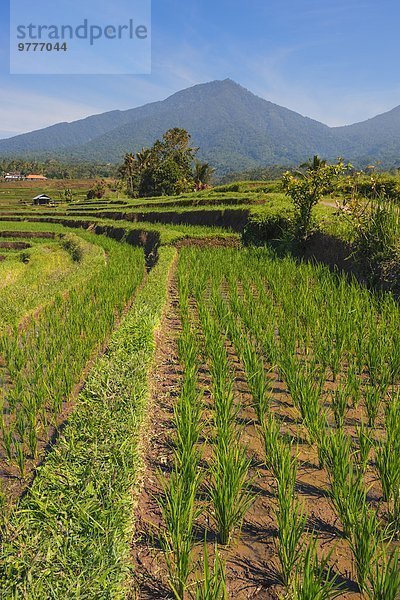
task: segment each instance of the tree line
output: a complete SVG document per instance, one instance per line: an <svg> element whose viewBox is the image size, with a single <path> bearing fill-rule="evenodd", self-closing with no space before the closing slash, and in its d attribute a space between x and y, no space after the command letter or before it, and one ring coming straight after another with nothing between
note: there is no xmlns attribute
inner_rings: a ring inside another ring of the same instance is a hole
<svg viewBox="0 0 400 600"><path fill-rule="evenodd" d="M60 162L54 159L43 160L45 161L13 158L9 158L0 160L0 173L4 174L17 172L24 176L34 173L43 175L50 179L87 179L115 177L117 173L118 166L110 164L104 165L83 162L71 164Z"/></svg>

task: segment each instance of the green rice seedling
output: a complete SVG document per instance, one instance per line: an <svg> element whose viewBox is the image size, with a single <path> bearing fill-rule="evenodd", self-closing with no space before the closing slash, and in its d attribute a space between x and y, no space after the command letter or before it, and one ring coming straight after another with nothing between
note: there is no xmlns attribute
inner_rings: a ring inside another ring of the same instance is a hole
<svg viewBox="0 0 400 600"><path fill-rule="evenodd" d="M324 420L320 399L323 384L321 375L317 373L317 369L307 364L301 368L299 364L290 364L289 361L284 369L285 376L291 396L295 405L300 411L304 424L307 429L311 443L316 442L321 425Z"/></svg>
<svg viewBox="0 0 400 600"><path fill-rule="evenodd" d="M392 394L387 404L385 414L385 423L387 435L388 439L392 442L396 440L400 431L400 392Z"/></svg>
<svg viewBox="0 0 400 600"><path fill-rule="evenodd" d="M366 350L367 360L367 367L370 383L373 388L379 388L382 396L384 396L392 378L389 363L389 352L387 338L385 330L380 321L379 325L376 325L371 331Z"/></svg>
<svg viewBox="0 0 400 600"><path fill-rule="evenodd" d="M347 379L345 387L348 397L352 399L352 404L354 408L357 408L361 400L362 395L361 386L361 380L356 370L356 366L353 364L349 366L347 374Z"/></svg>
<svg viewBox="0 0 400 600"><path fill-rule="evenodd" d="M216 310L220 323L224 325L239 357L243 362L244 369L258 418L261 421L269 408L271 384L266 374L264 362L257 349L254 345L254 341L248 338L238 318L230 311L229 307L218 293L213 293L213 304ZM236 308L240 303L237 288L231 285L231 301Z"/></svg>
<svg viewBox="0 0 400 600"><path fill-rule="evenodd" d="M376 465L382 486L384 500L387 502L393 501L396 495L396 491L400 482L400 461L394 453L394 450L399 450L398 445L391 444L390 440L386 439L386 440L376 442L375 446L376 452Z"/></svg>
<svg viewBox="0 0 400 600"><path fill-rule="evenodd" d="M212 381L212 389L215 406L214 417L218 435L229 436L234 429L233 425L237 411L234 405L233 382L229 362L223 340L218 326L215 320L210 313L205 303L201 301L198 305L199 313L205 338L206 353L210 358L210 370Z"/></svg>
<svg viewBox="0 0 400 600"><path fill-rule="evenodd" d="M262 420L260 429L264 446L266 467L277 477L282 454L283 454L285 444L280 432L279 424L272 414L267 414L269 415Z"/></svg>
<svg viewBox="0 0 400 600"><path fill-rule="evenodd" d="M292 456L291 448L290 444L281 446L278 458L277 470L275 474L277 486L277 493L278 505L276 514L278 529L278 555L281 567L282 580L285 585L289 586L294 575L294 569L301 555L301 539L305 529L307 517L302 506L295 498L295 488L297 472L297 458Z"/></svg>
<svg viewBox="0 0 400 600"><path fill-rule="evenodd" d="M231 380L217 381L213 384L214 404L215 402L214 418L218 441L220 440L230 440L234 441L235 435L235 430L234 423L239 407L235 407L234 401L233 384Z"/></svg>
<svg viewBox="0 0 400 600"><path fill-rule="evenodd" d="M282 381L285 380L288 386L292 385L294 387L296 383L297 366L298 367L296 356L296 338L291 339L291 334L294 332L287 331L283 328L287 328L287 323L278 323L278 333L279 337L277 341L277 363ZM291 340L287 344L285 343L287 338Z"/></svg>
<svg viewBox="0 0 400 600"><path fill-rule="evenodd" d="M176 429L176 445L177 453L181 454L185 449L189 449L195 447L199 440L201 431L201 426L200 422L201 418L202 406L201 398L197 390L197 372L190 373L190 367L186 364L187 366L185 375L178 401L174 407L174 421Z"/></svg>
<svg viewBox="0 0 400 600"><path fill-rule="evenodd" d="M366 343L367 335L366 327L359 326L354 328L354 342L353 346L354 350L354 362L349 369L348 375L353 379L353 377L357 377L362 374L364 369L365 363L365 347Z"/></svg>
<svg viewBox="0 0 400 600"><path fill-rule="evenodd" d="M335 343L332 347L332 351L330 354L330 367L332 375L333 382L336 382L338 376L341 370L342 362L343 357L345 349L345 340L344 335L341 335L341 332L337 331L335 333L337 336L335 340Z"/></svg>
<svg viewBox="0 0 400 600"><path fill-rule="evenodd" d="M30 454L33 459L36 459L38 456L38 436L37 431L35 426L30 425L28 431L28 437L27 441Z"/></svg>
<svg viewBox="0 0 400 600"><path fill-rule="evenodd" d="M385 420L386 438L375 442L375 448L376 466L382 487L384 500L388 503L388 511L393 535L397 536L400 531L400 394L396 393L390 399L387 405Z"/></svg>
<svg viewBox="0 0 400 600"><path fill-rule="evenodd" d="M366 490L363 482L362 473L357 469L353 463L351 449L351 439L343 433L343 430L339 430L331 435L327 446L326 463L331 485L330 496L335 509L342 523L345 537L350 538L357 524L358 517L364 509L366 504Z"/></svg>
<svg viewBox="0 0 400 600"><path fill-rule="evenodd" d="M13 440L14 459L18 467L21 479L24 479L26 471L26 458L24 450L24 444L22 440L17 440L15 437Z"/></svg>
<svg viewBox="0 0 400 600"><path fill-rule="evenodd" d="M389 361L390 383L392 387L399 381L400 377L400 333L396 323L393 323L391 329L390 350L389 357ZM395 314L393 310L393 314Z"/></svg>
<svg viewBox="0 0 400 600"><path fill-rule="evenodd" d="M30 453L32 458L36 459L38 455L38 428L37 419L35 413L31 412L29 415L28 432L27 441Z"/></svg>
<svg viewBox="0 0 400 600"><path fill-rule="evenodd" d="M278 501L278 509L276 514L278 529L278 556L281 567L281 573L282 581L286 587L290 587L295 574L295 568L302 555L302 544L301 540L305 530L307 517L303 507L292 496L282 495Z"/></svg>
<svg viewBox="0 0 400 600"><path fill-rule="evenodd" d="M304 424L306 425L309 437L310 443L317 443L325 434L327 423L327 419L325 411L322 405L315 395L313 402L305 409L305 413Z"/></svg>
<svg viewBox="0 0 400 600"><path fill-rule="evenodd" d="M347 406L347 394L345 389L340 385L331 395L331 399L333 412L336 425L339 429L343 427L345 423L345 418Z"/></svg>
<svg viewBox="0 0 400 600"><path fill-rule="evenodd" d="M264 362L259 355L252 342L245 338L243 345L243 351L241 357L243 361L248 383L253 399L255 411L260 422L263 420L270 406L271 392L271 382L266 374Z"/></svg>
<svg viewBox="0 0 400 600"><path fill-rule="evenodd" d="M325 323L318 323L318 327L316 327L315 336L313 342L313 346L314 356L316 361L320 366L323 371L326 372L329 366L330 362L331 342L329 334L329 330Z"/></svg>
<svg viewBox="0 0 400 600"><path fill-rule="evenodd" d="M229 405L229 379L232 375L226 365L222 345L215 341L228 335L245 368L249 388L257 369L256 357L269 360L271 355L280 375L285 379L294 401L308 430L310 441L317 442L320 465L326 464L332 484L332 503L337 506L346 536L350 539L356 527L355 523L365 509L365 489L363 477L371 452L372 434L363 423L358 430L358 442L353 452L351 439L340 431L330 434L321 400L318 385L326 369L331 368L333 378L340 379L339 389L347 399L347 403L357 407L363 397L365 375L370 376L367 385L379 389L380 398L370 392L366 402L370 424L376 423L383 402L387 395L387 386L395 382L399 363L393 350L399 314L398 306L362 288L358 283L330 273L326 269L309 265L299 265L290 259L278 260L264 250L229 251L229 255L218 251L203 252L191 250L187 271L193 272L188 289L199 290L196 300L204 305L203 311L211 313L209 320L216 320L215 327L200 315L208 346L207 357L210 363L224 363L223 367L213 366L213 395L220 399L218 422L221 434L226 440L234 429L234 420L227 426L232 407L225 410ZM266 410L260 421L267 469L279 477L280 457L285 441L280 434L279 426ZM337 398L334 418L340 430L346 419L346 409L342 398ZM392 433L378 445L388 444L387 458L395 455L396 447ZM393 475L387 474L388 486L391 490L390 511L394 516L393 487L395 479ZM245 352L249 355L247 360L242 359ZM199 274L200 284L195 283Z"/></svg>
<svg viewBox="0 0 400 600"><path fill-rule="evenodd" d="M28 427L26 415L24 410L21 410L17 412L16 416L15 425L15 429L19 436L22 442L24 442L25 441L27 428Z"/></svg>
<svg viewBox="0 0 400 600"><path fill-rule="evenodd" d="M378 442L375 447L376 451L376 466L382 486L384 500L388 503L388 513L393 535L397 537L400 531L400 441L393 445L387 440L382 442Z"/></svg>
<svg viewBox="0 0 400 600"><path fill-rule="evenodd" d="M331 479L339 479L344 481L347 475L348 466L351 460L352 452L352 445L351 438L345 433L343 429L339 429L331 432L327 438L325 462L329 475Z"/></svg>
<svg viewBox="0 0 400 600"><path fill-rule="evenodd" d="M171 588L176 598L183 599L192 567L192 552L194 544L194 524L201 511L195 503L201 480L199 468L201 453L198 446L201 432L201 423L202 403L197 389L198 377L198 346L189 322L188 301L186 296L181 307L182 333L178 341L178 355L184 367L184 375L180 394L177 402L174 406L174 422L176 431L175 460L174 470L170 478L163 483L164 495L159 501L166 528L163 541Z"/></svg>
<svg viewBox="0 0 400 600"><path fill-rule="evenodd" d="M293 332L282 332L283 325L279 324L279 339L277 351L277 362L279 374L282 381L285 380L290 392L296 389L298 374L298 364L296 358L296 342L295 338L288 340ZM296 398L292 397L296 406Z"/></svg>
<svg viewBox="0 0 400 600"><path fill-rule="evenodd" d="M297 474L297 457L292 455L292 447L290 444L282 443L279 448L279 452L277 453L277 457L274 474L277 485L278 504L282 500L283 504L287 498L292 498L294 497Z"/></svg>
<svg viewBox="0 0 400 600"><path fill-rule="evenodd" d="M375 511L365 509L358 515L357 526L353 532L350 539L350 545L354 559L358 586L362 592L366 592L368 579L373 562L376 556L381 538L379 523Z"/></svg>
<svg viewBox="0 0 400 600"><path fill-rule="evenodd" d="M342 586L338 581L338 577L332 572L332 568L328 564L330 556L318 559L317 550L317 542L316 537L311 536L310 540L302 554L302 556L296 567L296 577L293 582L292 593L293 600L332 600L341 596L343 592Z"/></svg>
<svg viewBox="0 0 400 600"><path fill-rule="evenodd" d="M248 473L251 462L247 457L245 449L237 441L232 443L231 436L226 439L219 437L214 459L211 469L211 480L208 488L213 508L213 516L217 525L219 540L222 545L230 544L234 531L241 528L244 516L254 500L250 490L250 483L248 479Z"/></svg>
<svg viewBox="0 0 400 600"><path fill-rule="evenodd" d="M1 434L2 432L1 440L4 451L6 456L9 461L12 461L13 457L13 446L14 436L13 434L14 430L14 426L10 424L8 425L5 423L3 414L1 416Z"/></svg>
<svg viewBox="0 0 400 600"><path fill-rule="evenodd" d="M217 546L215 548L215 552L213 566L211 567L206 541L204 542L203 559L203 570L201 582L196 583L195 596L195 600L226 600L228 599L226 584L225 565L219 554Z"/></svg>
<svg viewBox="0 0 400 600"><path fill-rule="evenodd" d="M379 412L379 408L382 400L382 393L380 388L371 385L366 388L365 394L365 403L367 411L368 417L368 423L370 427L374 427Z"/></svg>
<svg viewBox="0 0 400 600"><path fill-rule="evenodd" d="M217 525L218 533L221 544L225 545L229 543L232 537L234 530L240 528L245 514L253 500L248 479L248 472L251 462L247 457L245 450L240 444L235 424L236 415L239 408L234 405L233 379L220 325L210 311L207 302L198 293L196 297L200 319L204 331L206 352L210 360L210 368L214 406L214 420L216 432L216 447L213 461L211 466L210 481L208 488L213 508L213 516ZM221 314L227 310L226 305L219 300L216 289L219 284L218 276L214 282L214 289L212 295L217 313ZM226 329L233 331L234 324L228 315Z"/></svg>
<svg viewBox="0 0 400 600"><path fill-rule="evenodd" d="M166 530L162 536L162 544L164 548L169 577L169 582L175 598L179 600L183 600L189 576L192 569L192 553L194 545L194 524L200 513L200 509L196 505L196 496L199 486L199 478L187 480L180 471L175 470L167 481L163 481L163 494L158 500Z"/></svg>
<svg viewBox="0 0 400 600"><path fill-rule="evenodd" d="M333 480L331 486L331 498L343 526L344 535L349 539L357 527L359 515L364 508L366 503L366 491L361 474L351 462L348 466L348 473L345 480L337 479Z"/></svg>
<svg viewBox="0 0 400 600"><path fill-rule="evenodd" d="M382 549L379 555L375 557L370 573L369 580L371 589L367 591L368 597L372 600L397 600L400 596L400 580L399 557L399 552L397 549L388 555L385 545L382 545Z"/></svg>
<svg viewBox="0 0 400 600"><path fill-rule="evenodd" d="M324 424L321 420L321 425L318 433L317 444L318 463L319 469L325 468L325 466L329 450L330 439L329 437L327 424L326 419Z"/></svg>
<svg viewBox="0 0 400 600"><path fill-rule="evenodd" d="M362 420L360 424L357 428L358 446L358 458L359 464L363 472L365 472L368 462L370 453L373 446L373 439L370 431L368 427L367 427Z"/></svg>
<svg viewBox="0 0 400 600"><path fill-rule="evenodd" d="M248 275L248 270L242 274L244 279L243 284L242 296L239 296L232 283L230 287L230 299L232 308L234 313L238 314L243 324L250 334L256 341L260 352L270 364L274 364L275 360L275 335L274 331L275 309L270 297L266 293L264 286L264 282L257 277L258 273L252 272L249 280ZM233 275L236 279L237 274Z"/></svg>

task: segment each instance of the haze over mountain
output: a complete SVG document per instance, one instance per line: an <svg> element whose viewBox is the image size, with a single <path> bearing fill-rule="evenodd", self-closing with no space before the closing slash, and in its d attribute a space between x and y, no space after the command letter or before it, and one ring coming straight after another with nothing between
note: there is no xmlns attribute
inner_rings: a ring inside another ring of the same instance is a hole
<svg viewBox="0 0 400 600"><path fill-rule="evenodd" d="M349 126L332 128L256 96L232 80L227 79L194 86L177 93L164 100L125 111L115 110L70 123L63 123L0 141L0 157L55 158L62 160L82 160L103 163L120 162L125 152L138 150L151 144L171 127L183 127L191 133L194 145L200 147L199 158L209 161L221 173L277 164L297 164L316 154L332 160L340 155L360 166L381 160L385 168L400 165L400 107L366 121Z"/></svg>

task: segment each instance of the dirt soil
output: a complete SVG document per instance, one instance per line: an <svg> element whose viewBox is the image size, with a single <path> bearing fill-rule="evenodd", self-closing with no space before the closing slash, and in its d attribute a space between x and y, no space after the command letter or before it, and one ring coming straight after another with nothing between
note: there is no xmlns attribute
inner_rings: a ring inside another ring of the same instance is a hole
<svg viewBox="0 0 400 600"><path fill-rule="evenodd" d="M15 241L14 242L10 241L0 241L0 248L5 249L14 249L18 250L30 248L31 244L27 242L23 242Z"/></svg>
<svg viewBox="0 0 400 600"><path fill-rule="evenodd" d="M33 238L48 239L54 239L58 234L51 232L47 232L31 231L33 232L25 231L0 231L0 238L28 238L35 239Z"/></svg>

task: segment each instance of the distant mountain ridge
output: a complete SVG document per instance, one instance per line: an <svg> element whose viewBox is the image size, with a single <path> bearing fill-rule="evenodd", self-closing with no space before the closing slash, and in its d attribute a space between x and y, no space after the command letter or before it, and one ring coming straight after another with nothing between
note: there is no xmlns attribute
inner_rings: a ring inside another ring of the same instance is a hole
<svg viewBox="0 0 400 600"><path fill-rule="evenodd" d="M211 163L219 174L277 164L298 164L316 153L330 160L342 156L360 166L381 160L384 167L400 166L400 107L366 121L349 126L333 128L258 97L230 79L193 86L176 93L164 100L123 111L115 110L69 123L62 123L0 141L0 158L13 157L42 159L51 157L61 160L82 160L103 163L116 163L121 161L125 152L135 151L150 145L170 127L183 127L191 133L194 145L201 147L198 157Z"/></svg>

